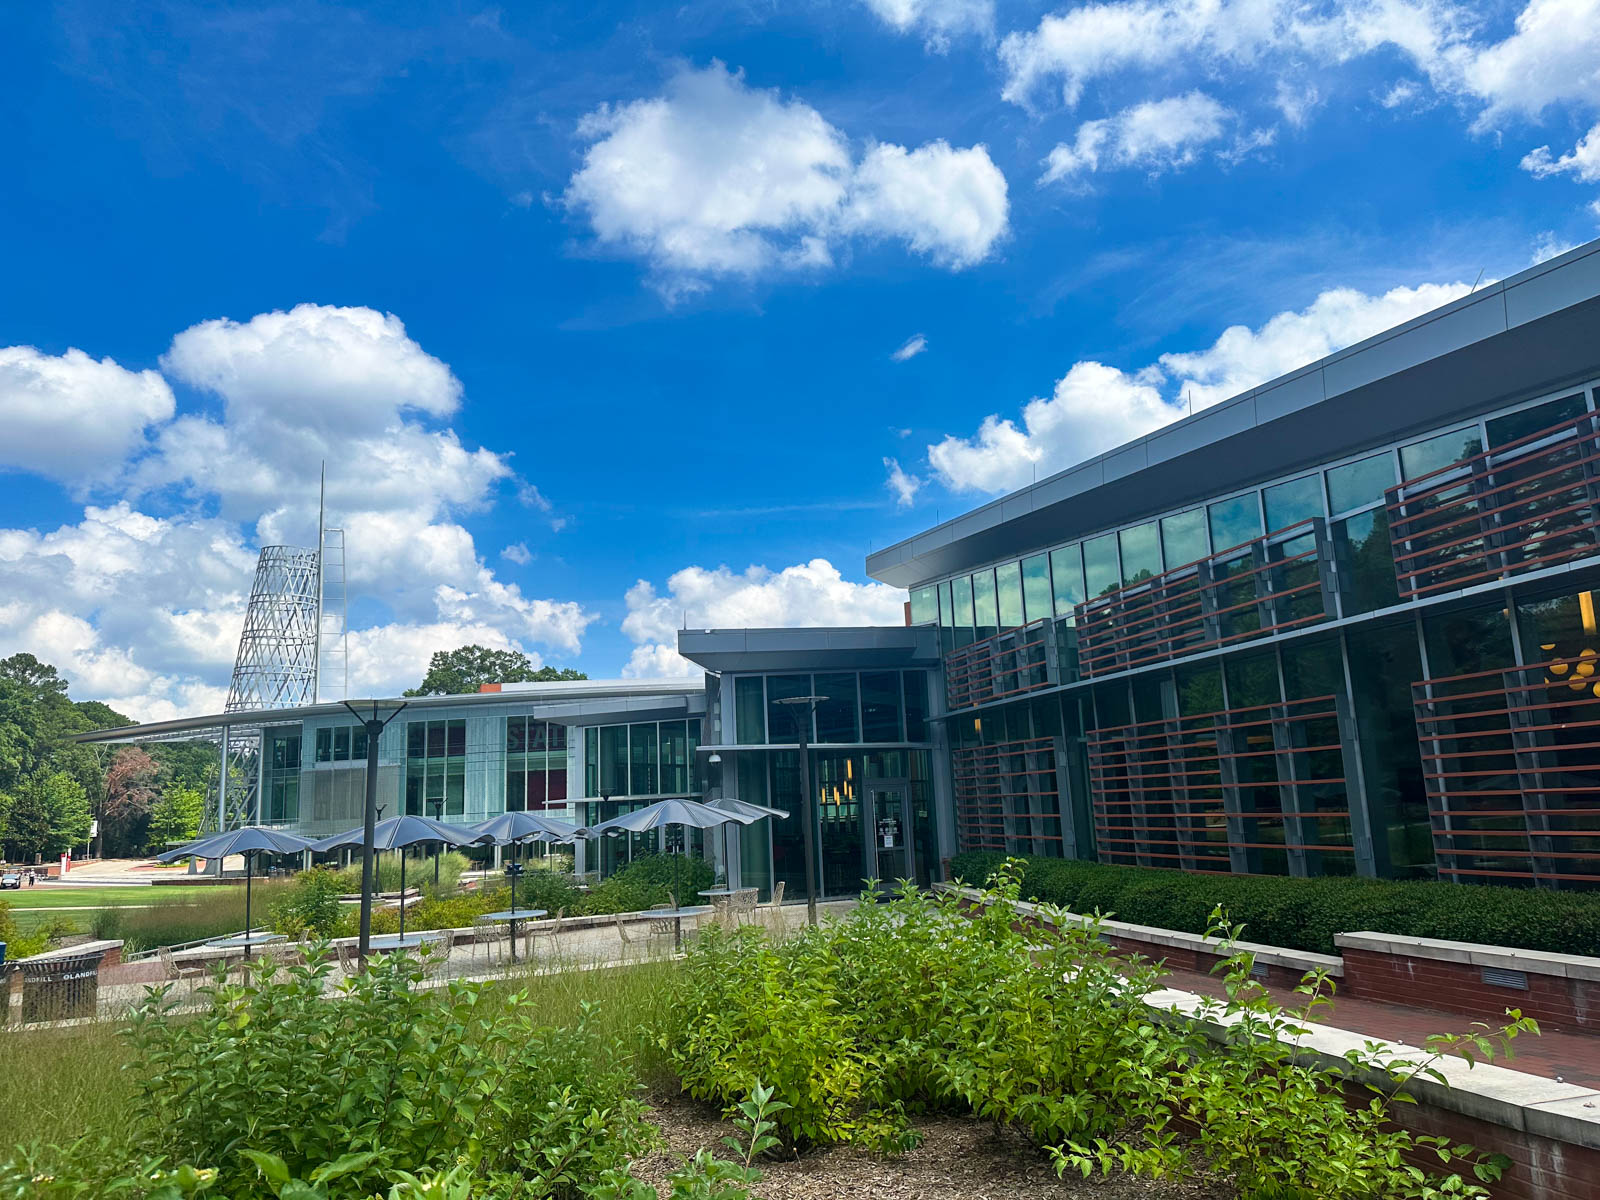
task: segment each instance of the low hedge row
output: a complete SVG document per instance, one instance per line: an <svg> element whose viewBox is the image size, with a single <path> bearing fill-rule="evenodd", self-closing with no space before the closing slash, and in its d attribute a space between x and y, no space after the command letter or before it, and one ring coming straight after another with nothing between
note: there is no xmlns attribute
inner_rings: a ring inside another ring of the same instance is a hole
<svg viewBox="0 0 1600 1200"><path fill-rule="evenodd" d="M1122 921L1204 934L1212 908L1222 905L1233 923L1246 925L1244 937L1256 942L1336 955L1335 933L1363 931L1508 946L1558 953L1600 956L1600 892L1572 892L1479 885L1334 878L1297 879L1280 877L1207 875L1028 856L1021 896L1087 914L1097 912ZM952 859L952 877L980 886L1008 856L997 852L967 852Z"/></svg>

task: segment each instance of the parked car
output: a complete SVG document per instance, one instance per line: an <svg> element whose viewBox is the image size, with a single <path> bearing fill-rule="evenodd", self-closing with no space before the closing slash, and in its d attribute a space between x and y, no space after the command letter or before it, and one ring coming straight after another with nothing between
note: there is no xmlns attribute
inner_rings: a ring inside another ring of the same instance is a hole
<svg viewBox="0 0 1600 1200"><path fill-rule="evenodd" d="M21 889L23 881L22 876L19 872L12 871L8 871L0 875L0 889Z"/></svg>

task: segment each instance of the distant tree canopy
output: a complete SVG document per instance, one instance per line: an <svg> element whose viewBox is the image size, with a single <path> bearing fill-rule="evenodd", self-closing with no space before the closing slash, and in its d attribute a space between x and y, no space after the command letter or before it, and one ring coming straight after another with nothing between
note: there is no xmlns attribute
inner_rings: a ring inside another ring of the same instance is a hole
<svg viewBox="0 0 1600 1200"><path fill-rule="evenodd" d="M518 651L489 649L480 645L467 645L451 651L440 651L433 654L428 671L420 685L403 693L407 696L447 695L477 693L483 684L495 683L546 682L588 679L586 674L576 670L546 666L535 669L527 655Z"/></svg>

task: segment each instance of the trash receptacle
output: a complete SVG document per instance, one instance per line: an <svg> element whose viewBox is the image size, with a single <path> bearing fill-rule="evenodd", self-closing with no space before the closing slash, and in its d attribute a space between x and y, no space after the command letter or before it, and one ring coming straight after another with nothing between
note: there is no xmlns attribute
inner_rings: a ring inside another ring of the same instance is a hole
<svg viewBox="0 0 1600 1200"><path fill-rule="evenodd" d="M98 996L98 973L104 950L81 954L59 954L20 960L15 964L22 977L21 1021L25 1023L70 1019L95 1015Z"/></svg>

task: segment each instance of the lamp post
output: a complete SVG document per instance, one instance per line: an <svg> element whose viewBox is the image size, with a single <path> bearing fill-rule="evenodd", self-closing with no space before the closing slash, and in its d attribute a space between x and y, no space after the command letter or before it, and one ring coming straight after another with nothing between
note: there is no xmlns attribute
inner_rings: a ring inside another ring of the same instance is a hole
<svg viewBox="0 0 1600 1200"><path fill-rule="evenodd" d="M365 716L347 700L343 705L363 724L367 739L367 760L362 849L362 883L360 910L358 953L363 967L370 952L372 903L375 868L375 827L377 819L378 745L383 729L407 706L403 701L386 717L380 717L380 709L385 706L384 701L366 701L370 706L370 714Z"/></svg>
<svg viewBox="0 0 1600 1200"><path fill-rule="evenodd" d="M802 821L805 868L807 879L807 904L808 922L812 927L817 925L816 893L817 889L816 834L813 823L809 763L809 739L811 723L817 706L830 697L816 695L780 698L776 703L788 706L795 719L800 762L800 816Z"/></svg>
<svg viewBox="0 0 1600 1200"><path fill-rule="evenodd" d="M442 855L443 844L439 843L435 845L434 864L434 882L437 894L440 881L440 859ZM426 801L433 810L433 818L437 821L441 819L444 806L444 799L440 797Z"/></svg>

